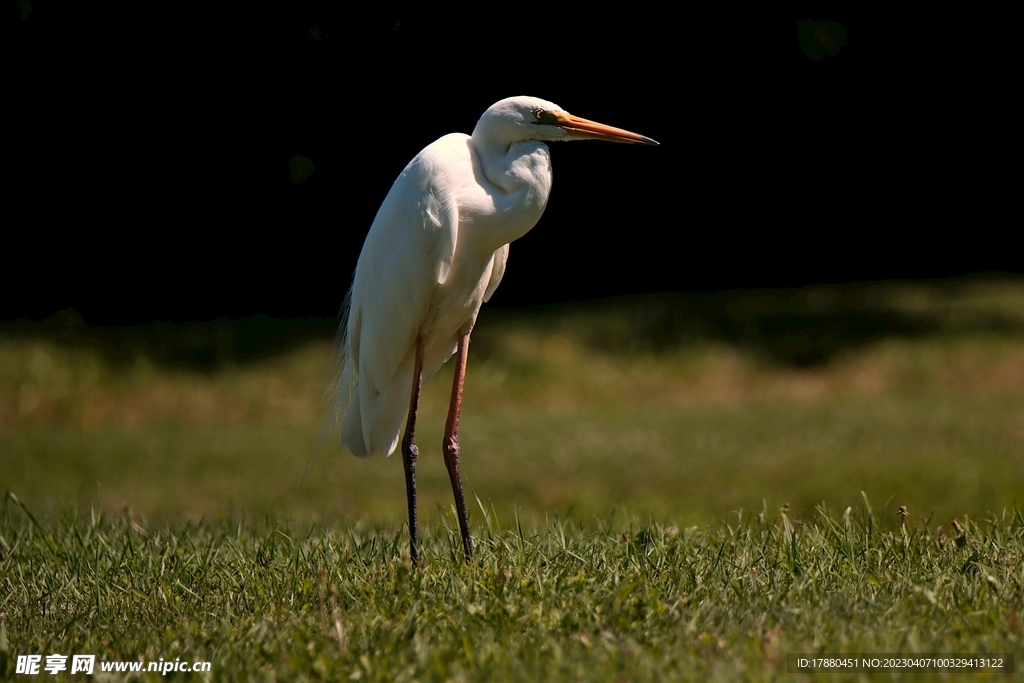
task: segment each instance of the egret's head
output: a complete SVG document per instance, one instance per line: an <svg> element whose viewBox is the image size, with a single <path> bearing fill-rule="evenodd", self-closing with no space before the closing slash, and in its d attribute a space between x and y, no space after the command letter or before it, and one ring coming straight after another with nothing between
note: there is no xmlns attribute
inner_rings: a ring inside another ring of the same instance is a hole
<svg viewBox="0 0 1024 683"><path fill-rule="evenodd" d="M501 100L487 109L478 122L472 137L478 140L482 136L504 145L526 140L552 141L556 140L595 139L625 143L657 145L656 141L641 135L571 115L554 103L534 97L521 96Z"/></svg>

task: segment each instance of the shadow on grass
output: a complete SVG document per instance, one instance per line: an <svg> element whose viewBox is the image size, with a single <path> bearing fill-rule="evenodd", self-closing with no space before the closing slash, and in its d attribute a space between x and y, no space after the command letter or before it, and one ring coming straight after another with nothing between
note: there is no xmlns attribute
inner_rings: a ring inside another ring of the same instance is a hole
<svg viewBox="0 0 1024 683"><path fill-rule="evenodd" d="M141 355L162 366L186 368L203 372L212 372L227 365L258 361L286 352L311 340L332 339L337 327L337 320L329 318L280 318L262 315L236 319L224 317L205 322L170 323L161 321L124 327L89 325L76 310L61 310L42 323L21 320L0 324L0 337L43 339L67 346L96 349L114 365L129 364Z"/></svg>
<svg viewBox="0 0 1024 683"><path fill-rule="evenodd" d="M1024 333L1024 279L972 279L932 282L882 282L781 289L646 294L599 301L577 302L520 309L483 308L474 341L474 354L486 357L492 347L488 339L508 325L524 325L538 329L572 334L592 348L616 353L663 352L697 341L729 342L793 368L823 365L837 354L886 337L909 337L953 333L987 333L1015 335ZM19 320L0 324L0 336L11 338L44 338L64 345L99 349L112 363L129 363L142 354L160 365L210 372L229 364L241 364L270 357L313 340L332 339L338 323L334 318L279 318L264 316L183 323L156 322L126 327L90 326L75 310L63 310L42 322Z"/></svg>
<svg viewBox="0 0 1024 683"><path fill-rule="evenodd" d="M962 280L935 282L885 282L784 289L729 291L705 293L667 293L620 298L597 302L583 302L523 310L483 310L479 327L527 324L556 333L574 334L590 347L615 353L665 352L693 342L712 341L731 343L790 367L811 367L825 364L837 354L888 337L918 337L941 334L984 333L1006 335L1024 335L1024 280ZM474 335L475 352L487 355L488 334Z"/></svg>

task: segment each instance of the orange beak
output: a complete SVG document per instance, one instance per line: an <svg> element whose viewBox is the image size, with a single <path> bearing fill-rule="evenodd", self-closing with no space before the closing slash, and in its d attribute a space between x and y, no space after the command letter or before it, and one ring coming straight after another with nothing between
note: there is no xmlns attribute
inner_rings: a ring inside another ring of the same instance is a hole
<svg viewBox="0 0 1024 683"><path fill-rule="evenodd" d="M657 146L658 142L650 138L622 129L610 126L562 112L549 112L555 118L554 124L566 130L571 136L583 138L602 140L621 143L650 145Z"/></svg>

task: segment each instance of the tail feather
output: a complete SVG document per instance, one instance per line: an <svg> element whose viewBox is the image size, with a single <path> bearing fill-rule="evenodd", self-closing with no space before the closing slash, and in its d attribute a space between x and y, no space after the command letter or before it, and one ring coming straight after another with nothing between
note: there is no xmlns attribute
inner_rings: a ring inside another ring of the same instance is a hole
<svg viewBox="0 0 1024 683"><path fill-rule="evenodd" d="M352 421L362 420L362 436L367 454L382 452L390 456L397 446L402 423L407 411L412 375L411 361L406 361L379 393L371 397L369 390L364 392L362 387L356 386L354 405L358 402L360 415ZM345 428L348 424L348 416L342 431L342 444L348 446ZM351 405L349 411L354 412Z"/></svg>
<svg viewBox="0 0 1024 683"><path fill-rule="evenodd" d="M329 402L328 414L315 450L319 450L332 441L339 444L358 457L365 458L380 452L390 455L397 447L402 419L405 414L412 373L411 360L403 363L393 379L379 391L368 383L370 378L360 376L358 340L353 343L353 335L358 336L358 325L353 330L348 318L351 311L347 309L336 339L335 348L328 374L329 387L324 399Z"/></svg>

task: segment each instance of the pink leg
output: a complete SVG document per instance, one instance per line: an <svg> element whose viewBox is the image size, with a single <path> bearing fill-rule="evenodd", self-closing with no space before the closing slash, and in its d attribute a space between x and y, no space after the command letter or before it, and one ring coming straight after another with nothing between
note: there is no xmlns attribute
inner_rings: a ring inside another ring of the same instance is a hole
<svg viewBox="0 0 1024 683"><path fill-rule="evenodd" d="M472 546L468 526L468 521L459 467L459 459L458 428L469 343L469 333L459 338L457 349L452 393L443 442L444 459L452 484L466 558L467 562L472 557Z"/></svg>

